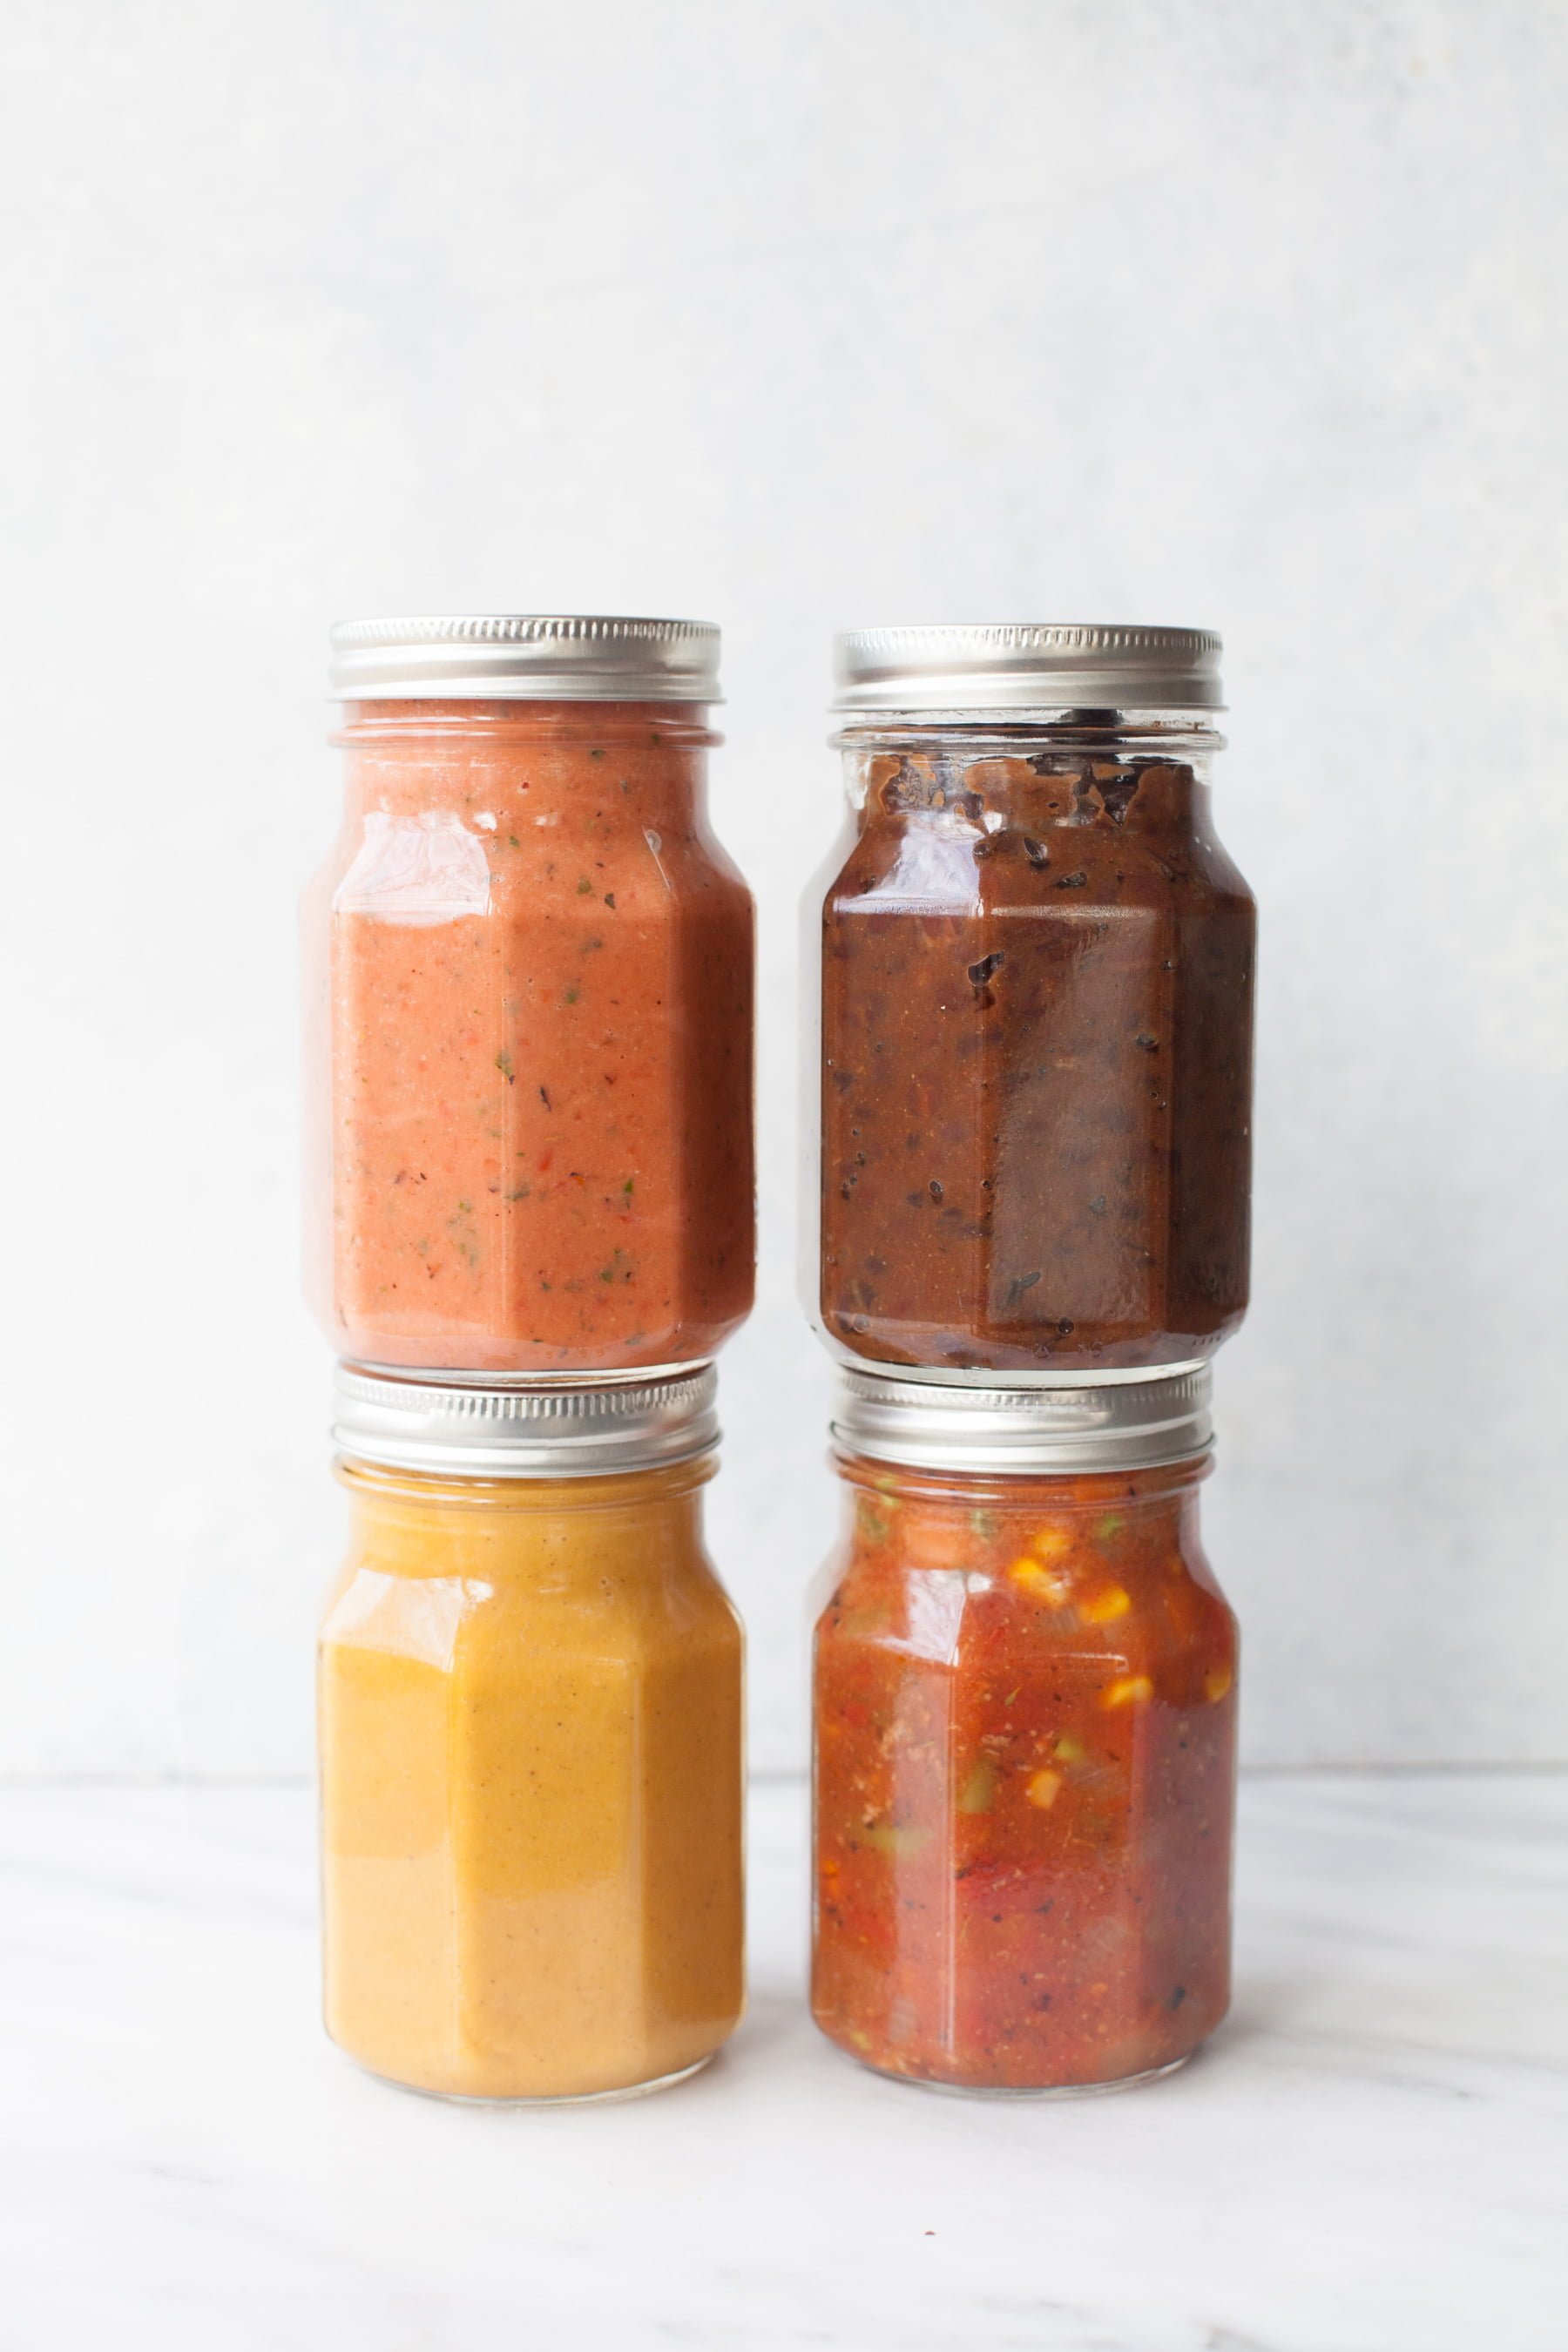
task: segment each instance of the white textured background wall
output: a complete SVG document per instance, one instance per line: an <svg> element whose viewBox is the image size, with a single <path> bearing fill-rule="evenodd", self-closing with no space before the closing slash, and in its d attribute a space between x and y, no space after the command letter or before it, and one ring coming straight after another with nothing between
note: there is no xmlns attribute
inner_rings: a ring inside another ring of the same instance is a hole
<svg viewBox="0 0 1568 2352"><path fill-rule="evenodd" d="M1016 0L538 3L534 0L11 0L0 110L5 284L0 406L8 1145L2 1343L9 1384L0 1764L20 1770L293 1770L309 1761L310 1629L340 1529L321 1433L328 1356L297 1304L293 899L330 834L336 786L320 693L326 622L365 610L504 606L701 614L725 624L729 701L716 814L763 899L763 1287L757 1317L725 1360L729 1463L710 1515L716 1550L751 1622L758 1761L801 1760L805 1588L832 1522L822 1434L826 1375L793 1304L795 898L837 819L823 708L833 625L945 616L1193 621L1225 630L1232 714L1219 815L1264 908L1256 1311L1224 1360L1211 1549L1247 1625L1247 1732L1256 1759L1476 1759L1564 1755L1564 939L1563 123L1568 9L1512 0Z"/></svg>

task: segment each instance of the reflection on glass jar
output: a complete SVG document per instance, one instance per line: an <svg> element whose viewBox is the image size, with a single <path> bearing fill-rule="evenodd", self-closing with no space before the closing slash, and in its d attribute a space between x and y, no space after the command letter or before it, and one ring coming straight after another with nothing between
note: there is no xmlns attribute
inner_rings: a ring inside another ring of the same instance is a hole
<svg viewBox="0 0 1568 2352"><path fill-rule="evenodd" d="M1202 710L1001 710L925 715L917 709L852 718L844 733L854 833L823 901L821 940L820 1317L829 1340L860 1358L939 1369L1048 1373L1183 1360L1208 1352L1239 1324L1247 1300L1255 905L1211 825L1208 775L1218 737Z"/></svg>
<svg viewBox="0 0 1568 2352"><path fill-rule="evenodd" d="M714 1471L713 1454L595 1475L474 1475L467 1451L497 1401L484 1391L441 1394L346 1373L351 1426L339 1425L353 1537L321 1633L320 1700L327 2030L366 2068L407 2086L470 2098L550 2100L610 2095L668 2083L708 2059L732 2030L742 2006L741 1629L701 1543L700 1489ZM446 1470L396 1468L362 1458L386 1413L445 1416L458 1441ZM555 1423L544 1432L557 1463L570 1458ZM541 1453L525 1430L517 1462ZM500 1410L531 1403L509 1393Z"/></svg>
<svg viewBox="0 0 1568 2352"><path fill-rule="evenodd" d="M942 1472L845 1452L846 1531L815 1639L816 1905L812 2009L824 2033L866 2064L896 2076L973 2090L1034 2092L1110 2085L1163 2071L1189 2055L1227 2009L1237 1654L1234 1619L1214 1583L1197 1537L1197 1487L1207 1468L1204 1454L1152 1467L1052 1475Z"/></svg>

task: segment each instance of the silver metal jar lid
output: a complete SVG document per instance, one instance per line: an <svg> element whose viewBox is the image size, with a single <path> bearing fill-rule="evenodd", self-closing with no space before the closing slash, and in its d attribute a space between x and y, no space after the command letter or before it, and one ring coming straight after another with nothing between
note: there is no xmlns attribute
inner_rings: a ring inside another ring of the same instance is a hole
<svg viewBox="0 0 1568 2352"><path fill-rule="evenodd" d="M1202 1454L1213 1444L1211 1370L1205 1362L1121 1380L1061 1388L957 1387L838 1367L839 1392L830 1426L837 1447L846 1453L937 1470L998 1475L1073 1474L1150 1468Z"/></svg>
<svg viewBox="0 0 1568 2352"><path fill-rule="evenodd" d="M987 625L974 624L873 628L845 633L835 639L835 712L984 711L1030 709L1223 709L1219 635L1205 630L1092 625Z"/></svg>
<svg viewBox="0 0 1568 2352"><path fill-rule="evenodd" d="M332 628L330 683L332 695L344 699L438 698L718 702L720 630L705 622L586 615L494 614L403 616L340 622Z"/></svg>
<svg viewBox="0 0 1568 2352"><path fill-rule="evenodd" d="M468 1381L448 1384L427 1376L372 1372L341 1362L335 1372L332 1435L339 1451L353 1459L395 1468L477 1478L545 1479L599 1475L672 1465L701 1455L718 1444L717 1374L710 1363L651 1379L630 1374L568 1388L559 1383L479 1388Z"/></svg>

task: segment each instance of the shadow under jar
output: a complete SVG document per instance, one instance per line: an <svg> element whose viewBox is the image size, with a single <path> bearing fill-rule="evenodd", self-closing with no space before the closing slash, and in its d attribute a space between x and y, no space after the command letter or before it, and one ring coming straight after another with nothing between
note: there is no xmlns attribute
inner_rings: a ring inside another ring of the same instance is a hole
<svg viewBox="0 0 1568 2352"><path fill-rule="evenodd" d="M955 1372L1063 1373L1184 1361L1210 1351L1238 1326L1247 1304L1255 904L1212 829L1209 780L1218 703L1217 638L1170 630L954 628L870 631L840 641L838 704L854 829L821 908L819 1280L820 1325L832 1344L860 1358Z"/></svg>
<svg viewBox="0 0 1568 2352"><path fill-rule="evenodd" d="M871 2069L930 2085L1011 2095L1110 2088L1170 2071L1214 2031L1228 2007L1237 1658L1235 1625L1198 1541L1197 1486L1208 1469L1208 1371L1201 1366L1164 1378L1058 1391L935 1388L847 1371L835 1427L847 1518L815 1642L815 1908L812 2010L823 2033Z"/></svg>
<svg viewBox="0 0 1568 2352"><path fill-rule="evenodd" d="M367 2069L404 2085L450 2096L537 2103L624 2096L678 2081L713 2055L742 2010L742 1630L702 1544L700 1492L716 1467L713 1370L574 1389L459 1387L339 1369L335 1433L352 1506L353 1537L320 1636L320 1738L326 2024L334 2042Z"/></svg>
<svg viewBox="0 0 1568 2352"><path fill-rule="evenodd" d="M719 633L699 623L501 615L344 625L334 633L333 689L343 698L344 826L306 910L317 1171L310 1286L339 1352L361 1361L483 1373L557 1374L689 1361L710 1355L750 1311L754 1271L752 898L706 822L705 775Z"/></svg>

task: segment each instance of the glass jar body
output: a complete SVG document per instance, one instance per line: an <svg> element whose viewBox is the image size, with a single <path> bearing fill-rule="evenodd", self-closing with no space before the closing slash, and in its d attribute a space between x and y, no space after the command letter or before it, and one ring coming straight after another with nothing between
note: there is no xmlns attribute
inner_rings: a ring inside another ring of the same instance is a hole
<svg viewBox="0 0 1568 2352"><path fill-rule="evenodd" d="M1081 1477L963 1478L846 1459L847 1528L816 1635L814 2016L824 2033L861 2062L887 2074L963 2089L1020 2093L1110 2086L1178 2064L1216 2026L1228 2006L1230 1862L1235 1782L1236 1629L1198 1545L1196 1486L1205 1465Z"/></svg>
<svg viewBox="0 0 1568 2352"><path fill-rule="evenodd" d="M731 2032L742 2009L742 1632L701 1546L699 1492L712 1464L567 1480L450 1480L344 1465L353 1510L352 1545L324 1620L319 1657L326 2025L334 2041L374 2073L424 2091L489 2099L556 2100L622 2095L674 2078L704 2062Z"/></svg>
<svg viewBox="0 0 1568 2352"><path fill-rule="evenodd" d="M339 1353L369 1363L483 1372L561 1373L696 1360L710 1354L750 1311L754 1267L752 1060L752 907L747 888L708 829L703 798L708 733L696 706L450 701L351 704L340 740L347 756L346 820L306 913L314 1135L310 1287Z"/></svg>
<svg viewBox="0 0 1568 2352"><path fill-rule="evenodd" d="M828 1343L851 1356L956 1372L987 1369L1045 1375L1187 1360L1215 1349L1240 1322L1247 1299L1255 903L1211 827L1207 763L1218 739L1189 713L965 719L856 726L844 735L853 833L821 906L819 1155L805 1191L820 1203L809 1288Z"/></svg>

